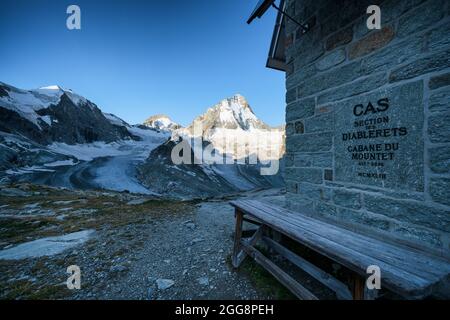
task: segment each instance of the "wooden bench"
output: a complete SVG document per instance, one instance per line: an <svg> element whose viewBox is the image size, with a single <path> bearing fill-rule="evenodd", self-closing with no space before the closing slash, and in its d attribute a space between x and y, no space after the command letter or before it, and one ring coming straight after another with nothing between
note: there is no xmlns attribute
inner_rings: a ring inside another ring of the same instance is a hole
<svg viewBox="0 0 450 320"><path fill-rule="evenodd" d="M255 246L259 241L263 241L270 248L335 292L338 299L366 299L370 297L367 293L374 290L366 290L367 266L374 265L379 266L381 273L381 288L389 290L409 299L419 299L430 295L437 285L450 279L450 263L447 258L439 257L424 250L412 247L359 233L337 225L292 211L264 202L253 200L238 200L230 203L235 209L236 220L234 250L232 260L233 266L237 269L247 255L251 257L268 271L300 299L317 299L317 297L298 282L281 268L257 250ZM349 269L354 275L349 286L297 255L267 235L270 229L280 233L318 253ZM249 238L242 238L242 228L244 219L258 225L258 230Z"/></svg>

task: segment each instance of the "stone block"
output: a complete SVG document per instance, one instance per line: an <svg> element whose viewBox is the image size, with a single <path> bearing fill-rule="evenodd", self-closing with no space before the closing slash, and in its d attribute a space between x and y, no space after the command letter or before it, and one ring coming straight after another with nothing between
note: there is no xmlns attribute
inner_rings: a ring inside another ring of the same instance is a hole
<svg viewBox="0 0 450 320"><path fill-rule="evenodd" d="M306 97L318 92L342 85L352 81L358 78L362 75L361 70L361 61L354 61L354 62L345 64L332 69L306 80L299 84L297 93L299 98Z"/></svg>
<svg viewBox="0 0 450 320"><path fill-rule="evenodd" d="M361 224L365 226L383 230L388 230L390 225L389 221L381 216L378 215L376 216L369 213L342 208L338 208L338 213L341 220L354 224Z"/></svg>
<svg viewBox="0 0 450 320"><path fill-rule="evenodd" d="M317 103L319 105L324 104L351 97L366 92L373 90L387 83L387 75L384 73L378 73L378 74L360 79L328 91L318 96Z"/></svg>
<svg viewBox="0 0 450 320"><path fill-rule="evenodd" d="M325 47L327 51L330 51L340 46L351 42L353 37L353 27L351 26L344 29L340 30L329 37L328 38L325 43Z"/></svg>
<svg viewBox="0 0 450 320"><path fill-rule="evenodd" d="M450 46L450 37L448 36L450 33L450 22L448 19L447 22L442 24L439 26L427 32L426 39L427 39L426 46L429 51L439 51L444 49L448 49Z"/></svg>
<svg viewBox="0 0 450 320"><path fill-rule="evenodd" d="M306 182L318 184L322 183L323 179L323 176L322 169L312 168L286 168L286 174L289 178L298 182Z"/></svg>
<svg viewBox="0 0 450 320"><path fill-rule="evenodd" d="M429 104L429 108L430 112L443 112L450 111L450 86L448 86L438 90L432 91L430 93Z"/></svg>
<svg viewBox="0 0 450 320"><path fill-rule="evenodd" d="M450 178L436 177L432 178L431 178L429 183L430 195L433 200L434 201L445 205L450 206ZM448 210L448 214L450 217L450 207Z"/></svg>
<svg viewBox="0 0 450 320"><path fill-rule="evenodd" d="M295 155L294 161L294 165L298 167L311 167L309 166L327 168L332 167L333 155L331 152L321 152L317 153L300 153Z"/></svg>
<svg viewBox="0 0 450 320"><path fill-rule="evenodd" d="M333 134L330 132L326 132L328 133L308 134L290 136L286 137L286 150L289 152L315 152L330 151L332 147L333 142Z"/></svg>
<svg viewBox="0 0 450 320"><path fill-rule="evenodd" d="M435 173L441 174L444 173L450 173L450 146L439 146L441 147L437 147L431 148L429 150L429 157L430 169ZM450 185L448 187L450 190Z"/></svg>
<svg viewBox="0 0 450 320"><path fill-rule="evenodd" d="M427 73L439 71L448 68L450 65L450 49L445 51L441 52L424 57L416 60L406 65L397 68L392 71L389 78L390 82L394 82L407 79L410 79Z"/></svg>
<svg viewBox="0 0 450 320"><path fill-rule="evenodd" d="M338 65L344 61L345 61L346 56L345 51L344 49L338 49L326 55L316 62L316 67L319 71L323 71L335 66Z"/></svg>
<svg viewBox="0 0 450 320"><path fill-rule="evenodd" d="M296 86L303 81L310 78L315 75L318 71L315 64L314 63L309 65L308 65L297 70L296 68L295 72L291 75L289 75L286 79L286 89L291 89Z"/></svg>
<svg viewBox="0 0 450 320"><path fill-rule="evenodd" d="M337 189L333 190L333 201L336 205L354 209L360 209L361 207L361 194L357 192L341 189Z"/></svg>
<svg viewBox="0 0 450 320"><path fill-rule="evenodd" d="M313 214L314 201L301 195L292 193L287 193L286 196L286 202L287 208L291 210L300 212L303 214Z"/></svg>
<svg viewBox="0 0 450 320"><path fill-rule="evenodd" d="M286 153L285 156L285 166L288 167L293 167L294 165L294 161L295 155L291 153Z"/></svg>
<svg viewBox="0 0 450 320"><path fill-rule="evenodd" d="M430 90L433 90L438 89L445 86L450 86L450 72L448 73L447 73L431 77L429 82L429 86Z"/></svg>
<svg viewBox="0 0 450 320"><path fill-rule="evenodd" d="M315 99L316 98L310 98L306 99L300 100L286 106L286 121L290 121L297 120L313 116L314 114L316 104Z"/></svg>
<svg viewBox="0 0 450 320"><path fill-rule="evenodd" d="M301 181L298 185L298 193L303 195L309 198L314 200L329 201L331 198L331 189L321 186L313 184L302 182Z"/></svg>
<svg viewBox="0 0 450 320"><path fill-rule="evenodd" d="M305 132L308 133L319 132L332 131L334 127L334 115L331 111L330 113L320 114L304 120L305 124Z"/></svg>
<svg viewBox="0 0 450 320"><path fill-rule="evenodd" d="M383 196L364 194L364 201L366 209L372 212L387 216L393 219L424 227L441 230L446 232L450 232L450 215L448 209L444 209L428 205L418 201L412 201L387 198Z"/></svg>
<svg viewBox="0 0 450 320"><path fill-rule="evenodd" d="M286 103L288 104L296 100L297 94L296 88L292 88L294 89L287 90L286 95Z"/></svg>
<svg viewBox="0 0 450 320"><path fill-rule="evenodd" d="M298 191L298 186L296 182L291 180L286 180L286 191L289 193L297 193Z"/></svg>
<svg viewBox="0 0 450 320"><path fill-rule="evenodd" d="M432 114L428 120L428 133L430 140L434 143L445 143L450 142L450 110L449 112Z"/></svg>
<svg viewBox="0 0 450 320"><path fill-rule="evenodd" d="M337 220L338 218L338 210L336 206L321 201L317 201L319 202L316 202L315 209L316 213L325 218L331 218Z"/></svg>
<svg viewBox="0 0 450 320"><path fill-rule="evenodd" d="M295 130L294 123L292 122L288 123L287 122L285 130L287 135L291 135L295 134Z"/></svg>
<svg viewBox="0 0 450 320"><path fill-rule="evenodd" d="M428 1L426 5L422 6L418 6L400 18L398 24L398 29L397 33L399 37L405 37L425 29L430 26L442 19L445 13L442 9L444 6L444 0L431 0L433 1Z"/></svg>
<svg viewBox="0 0 450 320"><path fill-rule="evenodd" d="M417 226L411 226L397 223L393 225L392 231L404 237L417 242L426 243L434 247L441 247L442 243L440 239L440 234L429 229L421 228Z"/></svg>
<svg viewBox="0 0 450 320"><path fill-rule="evenodd" d="M384 47L391 42L395 35L394 30L392 26L384 26L381 30L373 31L363 38L353 43L349 47L349 59L354 59L368 54L374 51Z"/></svg>
<svg viewBox="0 0 450 320"><path fill-rule="evenodd" d="M369 75L375 72L380 72L387 71L398 66L400 64L415 60L418 54L423 51L424 41L423 36L418 35L412 38L393 44L391 44L377 51L370 55L365 56L361 58L361 75Z"/></svg>

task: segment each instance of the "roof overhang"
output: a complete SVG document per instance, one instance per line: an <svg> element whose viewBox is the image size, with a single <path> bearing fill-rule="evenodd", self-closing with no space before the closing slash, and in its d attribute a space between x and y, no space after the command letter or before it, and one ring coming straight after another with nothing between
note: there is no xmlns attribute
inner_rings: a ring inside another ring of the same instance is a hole
<svg viewBox="0 0 450 320"><path fill-rule="evenodd" d="M247 19L247 24L249 24L256 18L261 18L268 9L272 6L275 1L276 0L259 0L254 10L248 20Z"/></svg>
<svg viewBox="0 0 450 320"><path fill-rule="evenodd" d="M282 9L278 12L274 29L271 42L269 53L266 65L266 67L274 69L283 71L287 71L287 68L285 52L285 43L286 39L285 34L285 16L283 13L285 10L285 0L280 0L280 6L278 6Z"/></svg>

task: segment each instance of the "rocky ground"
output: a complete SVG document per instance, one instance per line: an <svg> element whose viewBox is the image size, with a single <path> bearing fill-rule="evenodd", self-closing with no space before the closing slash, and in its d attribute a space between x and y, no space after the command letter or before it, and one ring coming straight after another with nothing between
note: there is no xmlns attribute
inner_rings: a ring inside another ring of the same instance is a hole
<svg viewBox="0 0 450 320"><path fill-rule="evenodd" d="M292 298L288 292L249 259L238 271L234 270L230 264L234 224L233 210L227 203L227 199L196 202L161 201L155 198L115 192L76 191L22 184L11 187L2 187L0 191L0 257L17 249L18 245L38 239L69 234L83 230L92 230L91 236L81 243L51 256L27 257L16 260L0 259L0 299L251 299ZM78 265L81 270L81 290L69 290L66 286L67 277L66 268L71 265ZM270 197L274 200L283 201L279 189L245 195ZM39 255L39 250L32 249L32 255ZM46 243L57 244L53 237Z"/></svg>

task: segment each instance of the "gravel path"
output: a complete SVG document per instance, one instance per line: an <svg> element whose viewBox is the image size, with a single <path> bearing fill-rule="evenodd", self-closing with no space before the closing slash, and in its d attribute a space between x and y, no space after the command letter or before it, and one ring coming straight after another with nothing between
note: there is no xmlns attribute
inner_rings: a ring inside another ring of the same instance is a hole
<svg viewBox="0 0 450 320"><path fill-rule="evenodd" d="M198 203L152 202L123 194L92 194L88 192L74 194L70 191L53 191L49 190L28 198L17 198L1 209L14 218L2 222L5 237L0 238L3 248L9 248L15 245L47 236L61 235L74 231L92 229L96 233L86 243L52 256L14 260L0 260L0 298L16 299L170 299L271 299L266 290L258 289L243 270L235 271L230 264L230 256L233 245L234 219L233 209L226 200L208 201ZM66 268L70 265L78 265L81 270L81 290L69 290L66 286L67 275ZM274 201L282 197L279 189L245 194L251 197L272 197ZM30 218L23 215L32 202L34 212L48 211L49 216L35 215Z"/></svg>
<svg viewBox="0 0 450 320"><path fill-rule="evenodd" d="M128 273L113 285L111 289L100 294L95 298L130 299L256 299L269 298L258 293L247 278L243 275L234 271L229 265L228 258L231 252L234 217L232 208L224 202L206 202L197 206L195 211L173 219L163 219L156 221L144 231L150 234L142 249L138 254Z"/></svg>

